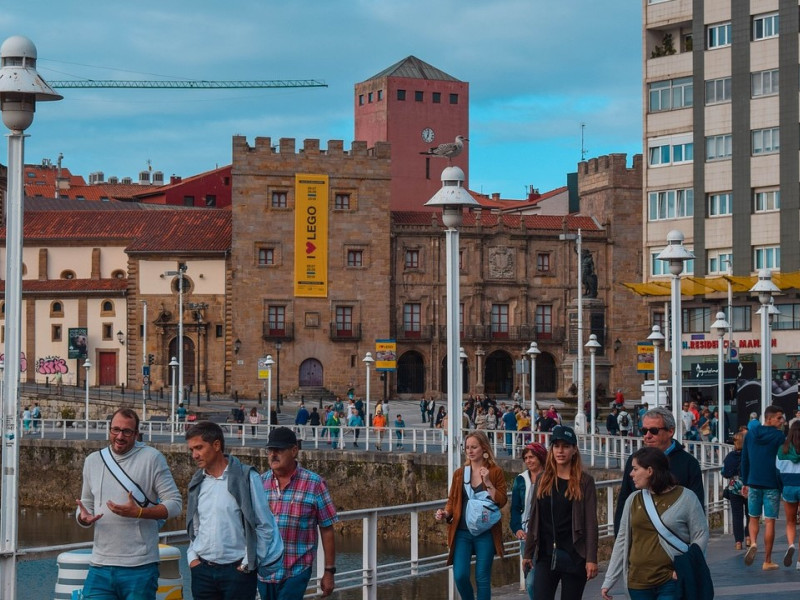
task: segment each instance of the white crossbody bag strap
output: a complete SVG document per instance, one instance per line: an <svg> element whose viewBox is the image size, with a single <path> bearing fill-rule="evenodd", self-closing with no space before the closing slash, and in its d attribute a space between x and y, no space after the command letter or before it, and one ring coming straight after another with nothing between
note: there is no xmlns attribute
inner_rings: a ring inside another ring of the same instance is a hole
<svg viewBox="0 0 800 600"><path fill-rule="evenodd" d="M111 454L110 449L106 447L99 451L105 465L114 477L125 489L131 493L134 500L140 507L145 507L154 503L149 500L143 491L127 474L116 461Z"/></svg>
<svg viewBox="0 0 800 600"><path fill-rule="evenodd" d="M660 536L671 546L679 552L683 553L687 552L689 547L687 543L680 539L677 535L664 525L657 511L651 494L649 490L642 490L642 498L649 517Z"/></svg>

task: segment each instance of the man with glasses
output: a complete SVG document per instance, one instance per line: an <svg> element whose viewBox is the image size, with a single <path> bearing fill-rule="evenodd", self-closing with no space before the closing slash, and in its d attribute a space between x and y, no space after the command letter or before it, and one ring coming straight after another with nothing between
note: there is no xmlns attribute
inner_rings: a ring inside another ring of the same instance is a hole
<svg viewBox="0 0 800 600"><path fill-rule="evenodd" d="M94 528L94 541L88 574L83 589L83 599L95 598L125 600L139 599L156 600L159 572L158 521L179 516L182 509L182 498L164 457L158 450L137 441L139 418L134 409L122 408L113 413L109 435L110 444L105 461L100 451L92 452L84 461L81 498L77 502L76 519L80 526ZM132 482L138 489L126 484L122 481Z"/></svg>
<svg viewBox="0 0 800 600"><path fill-rule="evenodd" d="M334 589L335 561L335 537L333 525L339 521L326 482L317 474L303 468L297 462L299 447L295 433L290 428L280 427L270 432L267 445L270 470L262 475L263 485L266 492L270 507L276 518L285 549L282 567L266 579L259 574L259 593L262 600L302 600L311 576L312 564L316 555L319 529L324 555L324 573L320 583L323 597L330 595Z"/></svg>
<svg viewBox="0 0 800 600"><path fill-rule="evenodd" d="M669 461L671 474L676 478L676 483L694 492L705 510L703 482L701 469L698 462L692 455L685 451L683 446L673 439L676 424L672 413L664 407L656 407L646 412L642 419L642 427L640 432L645 446L658 448L666 454ZM628 457L625 466L619 495L617 501L614 520L615 536L618 532L626 499L636 490L631 477L632 465L632 458Z"/></svg>

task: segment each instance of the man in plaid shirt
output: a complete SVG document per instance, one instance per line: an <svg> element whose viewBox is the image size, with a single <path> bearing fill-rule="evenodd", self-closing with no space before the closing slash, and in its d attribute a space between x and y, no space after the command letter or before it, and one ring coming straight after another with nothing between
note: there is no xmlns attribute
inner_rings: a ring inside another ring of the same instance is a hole
<svg viewBox="0 0 800 600"><path fill-rule="evenodd" d="M267 445L270 470L261 475L268 502L277 522L284 545L283 565L270 577L264 580L259 576L258 590L262 600L302 600L310 579L312 563L316 554L318 539L318 525L323 548L325 571L320 583L323 597L330 595L334 589L335 561L335 538L333 525L338 519L327 485L319 475L303 468L296 462L299 449L295 433L287 427L277 427L270 432Z"/></svg>

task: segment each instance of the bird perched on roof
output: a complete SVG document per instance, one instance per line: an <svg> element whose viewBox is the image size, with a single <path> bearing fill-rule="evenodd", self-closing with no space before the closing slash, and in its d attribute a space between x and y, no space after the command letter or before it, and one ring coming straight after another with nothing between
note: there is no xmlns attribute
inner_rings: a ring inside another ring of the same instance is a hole
<svg viewBox="0 0 800 600"><path fill-rule="evenodd" d="M462 151L464 146L464 142L470 140L460 135L456 137L454 142L450 143L443 143L429 149L428 151L419 153L424 155L440 157L451 159L459 155Z"/></svg>

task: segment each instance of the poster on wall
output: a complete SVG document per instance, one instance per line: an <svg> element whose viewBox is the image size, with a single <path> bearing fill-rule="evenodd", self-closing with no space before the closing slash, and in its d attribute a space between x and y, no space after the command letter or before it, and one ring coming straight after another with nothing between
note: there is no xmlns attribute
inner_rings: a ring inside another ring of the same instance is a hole
<svg viewBox="0 0 800 600"><path fill-rule="evenodd" d="M85 328L68 328L68 359L86 359L88 356L88 330Z"/></svg>
<svg viewBox="0 0 800 600"><path fill-rule="evenodd" d="M316 174L295 174L295 297L305 297L326 298L328 281L327 264L328 242L328 176Z"/></svg>
<svg viewBox="0 0 800 600"><path fill-rule="evenodd" d="M397 365L397 347L396 340L390 339L380 339L376 341L376 354L375 363L376 371L396 371Z"/></svg>

